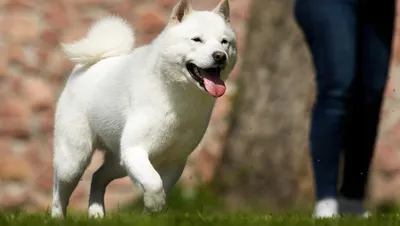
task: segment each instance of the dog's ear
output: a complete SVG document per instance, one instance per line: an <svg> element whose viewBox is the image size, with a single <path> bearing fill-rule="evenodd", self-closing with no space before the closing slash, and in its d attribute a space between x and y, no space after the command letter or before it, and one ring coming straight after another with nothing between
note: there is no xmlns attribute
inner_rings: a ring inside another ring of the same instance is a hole
<svg viewBox="0 0 400 226"><path fill-rule="evenodd" d="M189 0L180 0L174 7L171 14L169 23L172 24L176 24L182 22L185 17L189 14L190 14L193 9L192 8L191 1Z"/></svg>
<svg viewBox="0 0 400 226"><path fill-rule="evenodd" d="M230 12L229 1L227 0L221 0L221 1L213 11L214 12L220 15L226 22L230 22Z"/></svg>

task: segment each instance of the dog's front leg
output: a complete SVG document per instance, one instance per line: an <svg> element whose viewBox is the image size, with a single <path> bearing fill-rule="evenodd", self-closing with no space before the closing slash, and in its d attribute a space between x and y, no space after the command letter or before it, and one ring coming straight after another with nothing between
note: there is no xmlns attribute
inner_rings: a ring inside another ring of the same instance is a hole
<svg viewBox="0 0 400 226"><path fill-rule="evenodd" d="M154 168L149 160L147 151L138 145L137 147L132 147L125 150L123 156L123 163L126 169L128 174L133 180L138 182L142 187L144 191L144 201L145 211L150 212L158 212L162 210L165 204L166 195L163 187L163 183L161 178L157 171Z"/></svg>
<svg viewBox="0 0 400 226"><path fill-rule="evenodd" d="M163 182L160 176L151 163L149 159L149 154L152 150L153 142L158 140L157 135L150 132L152 127L143 122L150 122L146 119L138 120L138 117L133 120L129 121L125 127L121 142L121 158L123 165L131 179L139 183L142 187L144 191L144 200L145 212L160 212L165 205L166 199L166 195L163 186Z"/></svg>

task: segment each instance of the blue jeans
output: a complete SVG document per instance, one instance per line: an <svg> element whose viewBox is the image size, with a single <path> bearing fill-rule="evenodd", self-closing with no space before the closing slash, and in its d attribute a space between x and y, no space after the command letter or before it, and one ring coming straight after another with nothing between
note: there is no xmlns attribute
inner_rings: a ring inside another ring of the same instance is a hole
<svg viewBox="0 0 400 226"><path fill-rule="evenodd" d="M303 32L309 48L311 52L316 73L317 90L316 101L313 108L311 124L310 142L317 199L332 197L335 198L338 194L338 183L339 161L341 150L344 154L344 163L343 182L339 192L345 197L353 199L363 199L366 186L369 167L374 147L382 97L387 77L390 58L395 8L394 0L296 0L295 15L298 23Z"/></svg>

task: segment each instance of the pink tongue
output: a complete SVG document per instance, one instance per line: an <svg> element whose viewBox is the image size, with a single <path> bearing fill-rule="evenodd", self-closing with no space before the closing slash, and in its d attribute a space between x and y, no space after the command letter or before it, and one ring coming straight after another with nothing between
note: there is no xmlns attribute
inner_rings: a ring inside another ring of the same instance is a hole
<svg viewBox="0 0 400 226"><path fill-rule="evenodd" d="M204 85L206 89L211 95L215 97L219 97L223 95L225 93L226 89L225 85L223 81L219 76L219 73L206 71L204 70L200 70L200 72L204 82Z"/></svg>

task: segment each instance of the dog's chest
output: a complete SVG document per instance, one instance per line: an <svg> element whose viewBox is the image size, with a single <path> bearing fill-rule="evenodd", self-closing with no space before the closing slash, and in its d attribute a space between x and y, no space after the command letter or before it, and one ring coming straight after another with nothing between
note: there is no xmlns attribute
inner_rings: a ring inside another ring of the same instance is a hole
<svg viewBox="0 0 400 226"><path fill-rule="evenodd" d="M168 134L164 135L166 136L165 145L160 148L159 152L154 154L154 160L157 162L167 162L181 160L186 160L187 156L194 150L201 140L207 128L212 110L212 103L207 103L205 104L192 104L184 106L175 107L174 111L167 116L164 124L165 128L168 128Z"/></svg>
<svg viewBox="0 0 400 226"><path fill-rule="evenodd" d="M198 143L204 134L207 127L210 113L205 111L200 112L187 112L186 115L182 115L178 121L178 126L175 132L177 136L176 137L176 143L183 146L194 143Z"/></svg>

